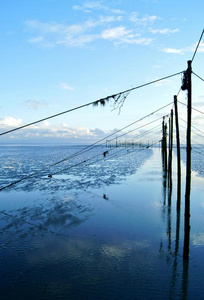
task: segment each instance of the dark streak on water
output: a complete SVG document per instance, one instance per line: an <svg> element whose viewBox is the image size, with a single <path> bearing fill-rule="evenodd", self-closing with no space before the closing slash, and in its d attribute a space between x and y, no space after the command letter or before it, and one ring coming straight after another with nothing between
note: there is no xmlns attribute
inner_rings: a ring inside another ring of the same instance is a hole
<svg viewBox="0 0 204 300"><path fill-rule="evenodd" d="M43 174L37 178L33 178L0 193L0 260L1 264L0 283L1 299L142 299L203 299L204 289L204 261L203 257L204 243L204 203L203 198L204 180L193 171L191 196L192 204L191 215L191 239L189 268L185 268L182 257L183 245L183 208L185 184L185 170L183 165L182 198L181 214L179 219L176 210L176 162L174 156L173 185L171 207L168 195L168 189L165 188L159 149L146 149L119 158L96 163L91 167L78 167L50 179ZM78 149L64 147L63 148L53 147L1 147L1 163L3 167L0 174L1 186L17 178L73 153ZM96 152L101 153L99 147ZM79 161L78 157L73 162Z"/></svg>

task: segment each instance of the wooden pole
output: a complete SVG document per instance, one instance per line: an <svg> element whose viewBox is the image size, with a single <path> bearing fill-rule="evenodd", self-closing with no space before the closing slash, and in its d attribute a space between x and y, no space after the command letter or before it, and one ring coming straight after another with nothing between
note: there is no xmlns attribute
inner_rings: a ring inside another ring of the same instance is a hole
<svg viewBox="0 0 204 300"><path fill-rule="evenodd" d="M164 118L163 116L162 129L162 144L161 142L162 146L162 158L163 170L164 168L165 155L164 146L164 130L165 132L164 128L165 124L164 126L165 122L164 124Z"/></svg>
<svg viewBox="0 0 204 300"><path fill-rule="evenodd" d="M166 173L167 171L167 126L165 123L164 128L164 160L165 158L164 163L164 168Z"/></svg>
<svg viewBox="0 0 204 300"><path fill-rule="evenodd" d="M168 186L171 190L172 186L172 156L173 140L173 110L171 110L171 115L169 119L169 153L168 170Z"/></svg>
<svg viewBox="0 0 204 300"><path fill-rule="evenodd" d="M191 91L191 71L192 73L191 66L191 61L188 61L188 99L187 118L188 116L187 125L187 139L186 158L186 188L185 207L185 214L188 219L190 216L190 197L191 177L191 112L192 108Z"/></svg>
<svg viewBox="0 0 204 300"><path fill-rule="evenodd" d="M177 96L174 96L174 100L175 114L175 120L176 132L177 150L177 210L180 210L181 198L181 167L180 150L180 141L179 126L178 115L177 100Z"/></svg>
<svg viewBox="0 0 204 300"><path fill-rule="evenodd" d="M170 187L170 159L171 161L170 156L171 140L171 120L169 116L169 148L168 146L169 150L168 163L168 187Z"/></svg>
<svg viewBox="0 0 204 300"><path fill-rule="evenodd" d="M189 256L190 234L190 199L191 179L191 115L192 105L191 92L192 94L191 85L191 76L192 70L191 65L191 61L188 61L188 68L186 72L186 88L188 92L188 97L187 118L187 136L186 157L186 184L185 205L185 223L184 242L184 252L183 254L184 258L188 258Z"/></svg>
<svg viewBox="0 0 204 300"><path fill-rule="evenodd" d="M173 108L171 111L171 153L170 151L171 155L171 178L170 187L172 187L172 158L173 144Z"/></svg>
<svg viewBox="0 0 204 300"><path fill-rule="evenodd" d="M166 150L167 146L166 135L167 126L165 122L165 117L163 117L162 128L162 151L163 167L164 171L168 170L167 169L167 148Z"/></svg>

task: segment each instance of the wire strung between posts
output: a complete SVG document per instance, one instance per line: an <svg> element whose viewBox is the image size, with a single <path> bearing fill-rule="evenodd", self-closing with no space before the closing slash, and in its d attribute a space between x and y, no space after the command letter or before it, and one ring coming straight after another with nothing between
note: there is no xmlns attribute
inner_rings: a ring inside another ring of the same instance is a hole
<svg viewBox="0 0 204 300"><path fill-rule="evenodd" d="M193 133L202 138L204 138L204 135L202 135L194 131L193 132ZM203 134L204 134L204 133L203 132ZM203 148L203 145L202 146Z"/></svg>
<svg viewBox="0 0 204 300"><path fill-rule="evenodd" d="M177 94L177 98L178 97L182 89L181 90L181 86Z"/></svg>
<svg viewBox="0 0 204 300"><path fill-rule="evenodd" d="M204 112L201 111L197 109L192 107L192 109L202 114L204 114Z"/></svg>
<svg viewBox="0 0 204 300"><path fill-rule="evenodd" d="M204 112L201 111L197 109L192 107L192 109L202 114L204 114ZM179 103L187 107L187 104L184 103L180 101L178 101Z"/></svg>
<svg viewBox="0 0 204 300"><path fill-rule="evenodd" d="M39 173L45 170L46 169L50 168L68 160L74 158L79 155L87 152L93 149L98 146L99 146L99 142L101 146L102 145L106 144L106 142L106 140L112 136L113 136L120 132L137 123L152 115L161 110L172 104L172 102L170 102L170 103L164 106L149 114L145 116L140 119L135 121L128 125L103 138L96 142L91 145L87 146L81 150L80 150L73 154L57 162L50 165L43 169L38 172ZM37 173L33 174L36 175L36 174ZM100 143L102 142L104 143Z"/></svg>
<svg viewBox="0 0 204 300"><path fill-rule="evenodd" d="M196 48L191 61L193 62L194 59L198 49L201 41L204 33L204 28L203 30L200 37L199 41Z"/></svg>
<svg viewBox="0 0 204 300"><path fill-rule="evenodd" d="M204 81L203 77L202 79L199 75L195 74L197 73L191 72L201 80Z"/></svg>
<svg viewBox="0 0 204 300"><path fill-rule="evenodd" d="M203 145L198 143L194 140L192 138L192 141L194 144L192 148L192 152L193 151L199 154L204 155L202 152L200 152L196 151L196 149L200 151L203 149ZM186 129L184 126L180 125L182 128ZM199 145L201 147L196 147L195 145ZM181 119L181 120L185 122L185 121ZM196 134L195 131L194 133Z"/></svg>
<svg viewBox="0 0 204 300"><path fill-rule="evenodd" d="M48 120L73 111L76 110L83 108L90 105L97 105L100 103L103 107L107 101L108 102L110 99L114 99L116 104L119 96L129 93L134 90L144 87L169 78L176 76L183 73L183 71L155 80L138 86L137 86L119 93L94 101L93 101L77 107L61 112L45 118L29 123L13 129L0 133L0 136L19 130L38 123Z"/></svg>
<svg viewBox="0 0 204 300"><path fill-rule="evenodd" d="M81 154L83 154L99 146L105 145L106 143L107 138L108 138L115 135L120 132L135 124L141 120L138 120L124 127L109 135L104 138L103 138L96 142L91 145L88 146L63 159L49 166L51 167L55 166L70 159L74 158ZM105 141L105 142L102 141L106 140ZM104 143L101 143L102 142ZM99 144L100 143L102 144Z"/></svg>
<svg viewBox="0 0 204 300"><path fill-rule="evenodd" d="M110 137L133 125L139 122L161 110L172 104L172 102L171 102L166 105L145 116L140 119L135 121L128 125L105 137L96 142L69 156L57 162L45 167L42 169L33 173L18 180L9 184L9 185L0 188L0 192L1 191L16 184L21 182L22 181L29 179L34 176L35 176L48 169L59 164L77 156L93 149L97 146L96 145ZM100 145L102 145L106 143L105 141L104 143Z"/></svg>
<svg viewBox="0 0 204 300"><path fill-rule="evenodd" d="M51 165L46 167L36 172L31 174L16 181L4 187L0 188L0 191L7 188L12 186L20 182L30 178L38 174L47 169L48 169L53 166L57 164L53 164ZM158 121L158 119L156 120L155 120L137 128L134 130L137 130L142 127L146 126L154 122ZM74 165L68 167L70 168L74 167L85 162L85 161L83 161ZM144 134L139 135L138 138L143 135L147 134L147 133L152 130L148 130L150 131L144 133ZM98 154L95 156L94 157L96 157L102 154ZM60 172L64 171L64 169L60 171ZM91 159L87 159L86 161L87 161ZM93 157L91 158L92 160L93 158ZM54 174L53 174L51 175L56 175ZM162 118L158 118L160 119Z"/></svg>
<svg viewBox="0 0 204 300"><path fill-rule="evenodd" d="M84 153L85 152L78 153L81 151L77 152L77 155L74 154L65 159L62 160L51 165L47 166L40 170L22 178L16 181L9 184L8 185L1 188L0 187L0 191L10 187L25 180L29 179L34 176L35 176L44 171L50 168L71 158L73 158L80 154ZM83 161L71 166L68 167L70 168L75 167L89 160L92 159L97 156L102 155L100 154L97 155L91 158L86 160L86 161ZM155 120L139 127L139 128L134 129L137 130L142 127L146 126L154 122L158 121L158 119L156 120ZM48 175L51 177L51 176L56 174L56 173ZM64 171L64 169L60 171L60 172ZM126 128L128 127L127 125ZM92 149L95 147L91 148ZM158 118L160 119L162 118Z"/></svg>
<svg viewBox="0 0 204 300"><path fill-rule="evenodd" d="M77 156L80 154L84 153L90 150L91 150L96 147L97 144L97 147L99 143L101 143L100 145L104 145L105 144L107 139L111 137L133 125L139 122L140 122L146 118L147 118L153 115L163 109L171 105L173 103L171 102L166 105L160 108L145 116L137 120L122 128L107 136L92 144L86 147L72 155L62 160L64 161ZM105 141L103 144L101 142Z"/></svg>
<svg viewBox="0 0 204 300"><path fill-rule="evenodd" d="M109 135L104 138L103 138L96 142L91 145L87 146L81 150L80 150L73 154L61 160L46 167L46 169L47 169L57 165L64 162L68 160L76 157L81 154L83 154L91 150L100 145L101 146L107 143L106 142L106 140L112 136L113 136L127 128L141 121L150 116L163 109L172 104L172 102L170 102L170 103L164 106L149 114L145 116L138 120L137 120L126 126L121 129L120 129ZM45 169L41 169L43 170L39 170L38 174L39 173L45 170ZM142 127L145 126L144 124ZM36 175L36 174L37 173L33 174ZM103 142L104 140L105 142ZM101 143L102 142L104 143ZM102 144L99 144L100 143Z"/></svg>
<svg viewBox="0 0 204 300"><path fill-rule="evenodd" d="M144 132L138 135L136 135L132 137L131 137L128 139L126 139L126 142L130 140L130 141L134 138L135 140L135 138L137 139L133 142L135 142L142 137L143 137L148 134L155 129L159 127L161 127L160 123L159 125L156 126L147 131ZM152 123L158 121L158 119L157 120L150 122L146 124L135 129L134 130L134 131L140 129L145 126L147 126ZM119 138L124 135L126 134L124 134L120 136L117 136L117 138ZM110 142L116 140L114 139L110 140L108 141ZM129 132L125 133L127 134L131 133ZM111 148L109 151L112 150ZM162 117L163 118L159 118L160 119L164 118Z"/></svg>
<svg viewBox="0 0 204 300"><path fill-rule="evenodd" d="M143 149L143 151L152 147L160 142L162 140L159 140L155 142L150 145L147 144L142 146L144 147L140 149L136 148L134 150L130 151L130 149L121 149L115 153L114 153L105 159L103 158L96 161L89 163L91 164L89 164L85 166L90 166L90 165L98 162L104 160L102 161L107 161L111 158L112 160L112 158L116 158L120 157L124 155L131 154L137 151L142 151ZM122 153L120 152L126 152L126 153L118 155L118 153Z"/></svg>
<svg viewBox="0 0 204 300"><path fill-rule="evenodd" d="M204 135L203 137L204 133L204 132L199 129L193 125L191 125L192 127L203 134L203 135L201 135L195 132L194 133L198 135L203 138L204 138ZM187 124L187 122L181 118L179 117L180 120Z"/></svg>
<svg viewBox="0 0 204 300"><path fill-rule="evenodd" d="M118 136L116 137L119 138L135 131L136 130L140 129L146 126L158 121L159 120L163 118L164 117L159 117L159 118L148 123L140 126L141 127L138 127L135 129L129 131ZM114 138L110 140L107 141L110 142L115 140L115 138ZM167 114L165 117L168 116ZM132 138L134 138L133 136Z"/></svg>
<svg viewBox="0 0 204 300"><path fill-rule="evenodd" d="M127 151L127 149L121 149L117 151L117 152L110 155L109 156L107 159L104 159L104 157L89 163L85 165L86 167L101 161L108 160L111 158L115 158L120 157L123 155L129 154L134 152L137 151L144 150L150 148L150 145L146 145L148 146L142 146L144 147L140 149L136 149L132 151ZM72 168L85 163L89 160L90 160L94 157L91 158L76 164L63 169L63 170L58 171L52 174L52 175L56 175L64 171L66 171ZM160 142L160 140L152 144L152 146ZM118 155L118 153L125 152L126 150L126 153L124 154ZM95 155L98 156L100 155Z"/></svg>
<svg viewBox="0 0 204 300"><path fill-rule="evenodd" d="M86 162L91 160L96 157L100 156L104 153L102 153L95 155L95 156L82 161L76 164L69 166L54 173L47 175L50 177L54 176L55 175L68 170L72 168L80 165L86 163ZM149 133L151 130L148 131L139 135L138 138L140 138L140 137L145 135ZM116 148L112 148L107 151L109 154L109 152L114 150ZM139 128L149 125L151 123L153 122L151 122L147 124L140 127ZM123 151L125 149L121 149L116 153ZM99 159L99 161L105 159L103 158L101 159ZM85 166L87 166L93 163L93 162L87 165ZM134 129L137 130L138 130L138 128ZM128 139L130 140L133 138ZM157 118L156 122L158 120ZM156 128L158 127L157 125ZM110 154L109 157L110 159ZM161 119L160 117L159 119ZM114 154L115 156L115 153Z"/></svg>

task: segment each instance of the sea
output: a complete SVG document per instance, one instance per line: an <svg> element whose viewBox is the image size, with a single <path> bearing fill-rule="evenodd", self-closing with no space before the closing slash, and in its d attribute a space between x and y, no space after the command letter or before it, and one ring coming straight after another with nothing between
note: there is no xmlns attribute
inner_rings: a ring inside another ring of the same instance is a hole
<svg viewBox="0 0 204 300"><path fill-rule="evenodd" d="M0 145L0 152L0 283L0 299L30 300L35 299L75 299L92 300L105 299L109 300L150 299L191 299L198 300L204 298L204 161L202 151L192 151L192 162L190 204L190 227L189 258L183 257L184 240L185 184L186 179L185 156L185 149L182 149L181 176L181 205L177 209L177 161L176 148L173 152L172 189L168 184L168 177L163 167L160 147L109 147L93 145L57 145Z"/></svg>

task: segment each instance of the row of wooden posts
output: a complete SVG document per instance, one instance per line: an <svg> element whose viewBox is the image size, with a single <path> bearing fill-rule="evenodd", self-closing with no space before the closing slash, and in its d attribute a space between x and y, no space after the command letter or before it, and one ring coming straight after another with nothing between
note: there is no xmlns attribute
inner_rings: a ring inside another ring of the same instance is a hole
<svg viewBox="0 0 204 300"><path fill-rule="evenodd" d="M192 103L191 96L192 92L191 83L191 76L192 70L191 65L191 61L188 61L188 67L184 74L181 90L187 90L188 101L187 110L187 129L186 152L186 180L185 203L184 231L184 246L183 257L187 260L189 256L190 236L190 201L191 179L191 117ZM161 142L162 150L162 157L164 174L166 174L168 181L168 186L171 191L172 187L172 158L173 136L173 109L171 112L169 119L169 151L167 154L167 125L165 122L165 117L163 117L162 128L162 138ZM178 96L174 96L175 121L176 133L177 159L177 210L180 211L181 201L181 172L180 149L179 124L178 118L177 97Z"/></svg>
<svg viewBox="0 0 204 300"><path fill-rule="evenodd" d="M173 109L172 109L170 114L169 121L169 141L168 152L167 149L167 124L165 121L165 117L163 117L162 128L162 138L161 142L162 154L162 160L164 173L168 180L168 186L171 190L172 186L172 160L173 138ZM177 151L177 162L178 178L177 183L178 181L177 190L177 206L178 210L180 208L181 194L181 172L180 151L180 145L179 128L178 117L177 100L177 96L174 96L175 118L176 129Z"/></svg>

